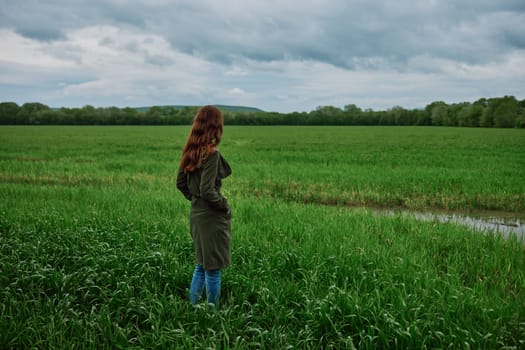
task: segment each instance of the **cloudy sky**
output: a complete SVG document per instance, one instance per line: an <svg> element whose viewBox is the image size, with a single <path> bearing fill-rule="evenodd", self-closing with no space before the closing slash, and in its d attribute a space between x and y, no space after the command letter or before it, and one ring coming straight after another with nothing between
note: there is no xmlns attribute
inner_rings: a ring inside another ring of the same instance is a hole
<svg viewBox="0 0 525 350"><path fill-rule="evenodd" d="M0 0L0 101L41 102L54 107L117 106L229 104L251 106L270 111L309 111L324 105L340 107L352 103L362 108L385 109L397 106L416 109L438 99L449 103L476 100L481 97L513 95L520 99L525 98L525 0L515 0L186 0Z"/></svg>

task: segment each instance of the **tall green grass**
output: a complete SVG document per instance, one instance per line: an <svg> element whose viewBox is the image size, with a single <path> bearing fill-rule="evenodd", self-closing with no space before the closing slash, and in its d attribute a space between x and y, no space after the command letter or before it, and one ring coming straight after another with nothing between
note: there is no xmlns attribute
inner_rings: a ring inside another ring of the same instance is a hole
<svg viewBox="0 0 525 350"><path fill-rule="evenodd" d="M500 210L524 213L525 209L525 156L525 134L519 130L500 130L447 128L385 127L260 127L256 128L228 128L224 148L237 166L241 185L234 187L242 191L247 188L262 194L293 201L348 205L364 205L418 209L469 210Z"/></svg>
<svg viewBox="0 0 525 350"><path fill-rule="evenodd" d="M235 167L229 190L236 195L271 196L285 200L331 204L400 207L412 209L480 210L500 210L521 213L525 212L525 157L525 135L522 130L492 129L401 127L261 127L227 127L221 149ZM59 184L71 185L84 184L100 185L132 183L143 186L170 186L189 127L1 127L0 180L11 183Z"/></svg>
<svg viewBox="0 0 525 350"><path fill-rule="evenodd" d="M418 194L431 203L439 203L438 197L456 198L459 207L462 193L504 199L518 198L507 209L518 208L523 202L520 134L510 130L435 129L401 128L227 128L221 150L233 167L234 175L223 182L233 208L233 265L224 271L221 310L214 314L188 304L187 291L193 268L193 247L188 231L189 205L175 189L174 177L180 149L188 128L136 128L0 128L0 348L308 348L520 348L525 346L525 251L521 242L492 235L483 235L455 225L415 221L404 216L378 217L365 210L318 205L330 201L347 204L353 192L378 196L378 202L362 200L366 204L391 204L379 189L383 186L390 197ZM403 177L382 178L394 162L407 174L428 167L421 189L409 181L402 190L395 187ZM440 170L455 176L461 188L441 188ZM484 163L493 176L473 176L462 180L460 175L479 171ZM367 149L383 161L357 162ZM442 149L441 161L422 161L434 149ZM331 185L322 197L314 190Z"/></svg>

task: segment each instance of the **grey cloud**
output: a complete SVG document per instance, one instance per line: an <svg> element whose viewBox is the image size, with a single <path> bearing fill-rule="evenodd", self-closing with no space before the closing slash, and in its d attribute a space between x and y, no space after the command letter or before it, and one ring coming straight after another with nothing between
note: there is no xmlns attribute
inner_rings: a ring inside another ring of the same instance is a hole
<svg viewBox="0 0 525 350"><path fill-rule="evenodd" d="M98 0L89 1L71 0L51 0L47 1L27 0L16 1L0 0L0 27L14 28L16 32L26 37L37 40L50 41L63 39L66 33L70 30L92 25L109 24L143 27L145 18L140 6L131 6Z"/></svg>
<svg viewBox="0 0 525 350"><path fill-rule="evenodd" d="M502 42L512 47L519 49L525 49L525 11L519 15L515 15L514 13L508 13L502 14L501 18L501 22L506 24L497 30L502 38Z"/></svg>
<svg viewBox="0 0 525 350"><path fill-rule="evenodd" d="M62 70L58 71L50 69L44 69L30 65L11 62L4 62L0 61L0 82L5 84L5 87L11 86L22 87L26 89L33 90L40 88L52 90L60 84L77 84L95 79L95 77L92 73L79 69Z"/></svg>
<svg viewBox="0 0 525 350"><path fill-rule="evenodd" d="M71 47L67 47L63 48L50 50L52 49L42 50L50 56L58 59L62 61L66 61L73 62L77 64L81 64L82 62L82 52L79 50L75 48Z"/></svg>
<svg viewBox="0 0 525 350"><path fill-rule="evenodd" d="M62 29L63 20L60 15L61 11L55 12L56 8L52 6L44 11L34 9L40 7L37 1L22 2L5 0L0 2L0 27L7 27L12 28L20 34L26 37L38 40L47 41L60 39L64 37L64 33Z"/></svg>
<svg viewBox="0 0 525 350"><path fill-rule="evenodd" d="M231 1L226 3L178 1L139 2L105 1L4 1L0 14L3 25L13 27L22 35L40 40L61 39L67 30L93 24L110 24L118 26L133 26L166 37L177 50L227 64L240 57L264 61L288 59L315 60L349 68L355 68L355 62L380 62L375 57L383 57L382 62L394 67L406 64L412 56L425 55L462 60L471 64L490 61L506 50L523 48L525 44L524 27L525 4L522 0L496 1L491 0L451 2L433 1L415 2L406 0L393 2L356 0L352 1L304 1L298 6L292 1L277 2Z"/></svg>
<svg viewBox="0 0 525 350"><path fill-rule="evenodd" d="M108 37L104 37L99 40L99 44L102 46L108 46L110 47L114 45L114 41L110 38Z"/></svg>
<svg viewBox="0 0 525 350"><path fill-rule="evenodd" d="M470 63L481 63L490 61L507 50L514 48L510 43L498 39L507 31L514 33L519 32L515 25L523 15L518 13L507 12L507 16L499 16L497 12L491 12L477 11L472 8L450 8L445 6L429 9L420 8L415 11L403 6L403 2L396 2L397 10L365 8L363 12L354 19L350 18L344 26L339 24L348 13L341 13L336 20L327 24L329 35L325 38L330 41L329 47L340 48L337 52L340 56L351 57L368 57L381 56L388 60L393 66L405 64L412 57L422 55L458 60Z"/></svg>
<svg viewBox="0 0 525 350"><path fill-rule="evenodd" d="M498 8L491 2L462 2L461 6L452 6L437 2L435 6L417 7L412 2L401 2L389 6L382 6L376 2L350 2L343 6L334 6L332 12L328 1L326 11L320 15L314 12L308 12L308 3L298 17L275 10L264 9L263 14L259 17L250 13L249 8L245 8L246 14L243 19L219 17L204 8L192 15L178 11L174 18L174 30L166 32L173 46L187 52L228 63L239 56L257 60L280 60L284 58L317 60L352 69L356 58L364 62L368 58L383 57L393 68L407 63L412 56L429 55L442 58L456 59L470 63L488 62L508 50L522 47L523 32L518 24L523 17L521 12L511 12L508 8L523 8L517 1L507 5L500 3ZM161 19L159 26L168 27Z"/></svg>
<svg viewBox="0 0 525 350"><path fill-rule="evenodd" d="M17 32L21 35L25 37L35 39L41 41L50 41L62 39L65 37L64 33L60 30L56 28L42 27L36 27L31 25L27 25L18 29Z"/></svg>
<svg viewBox="0 0 525 350"><path fill-rule="evenodd" d="M146 63L158 66L165 66L170 65L174 61L168 57L160 55L146 55L145 58L145 63Z"/></svg>

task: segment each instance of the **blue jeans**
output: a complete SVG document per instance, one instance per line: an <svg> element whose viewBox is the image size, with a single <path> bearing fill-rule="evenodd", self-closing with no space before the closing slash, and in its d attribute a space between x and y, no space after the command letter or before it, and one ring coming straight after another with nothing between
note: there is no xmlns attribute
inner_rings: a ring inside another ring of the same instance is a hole
<svg viewBox="0 0 525 350"><path fill-rule="evenodd" d="M216 310L219 306L220 286L221 282L220 275L220 269L214 270L205 270L201 264L197 264L194 271L192 281L190 287L190 300L193 305L197 303L202 295L204 287L206 288L207 302L215 305Z"/></svg>

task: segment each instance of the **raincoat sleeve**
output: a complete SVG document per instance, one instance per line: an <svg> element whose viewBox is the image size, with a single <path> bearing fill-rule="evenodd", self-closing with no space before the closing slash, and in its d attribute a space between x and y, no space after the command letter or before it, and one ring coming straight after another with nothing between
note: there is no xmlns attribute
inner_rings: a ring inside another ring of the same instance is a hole
<svg viewBox="0 0 525 350"><path fill-rule="evenodd" d="M182 169L179 169L177 177L177 182L176 184L179 191L184 195L186 199L191 200L192 196L188 187L187 178L187 176Z"/></svg>
<svg viewBox="0 0 525 350"><path fill-rule="evenodd" d="M218 150L214 154L210 155L203 165L200 186L200 191L201 197L209 203L212 208L228 213L230 209L226 199L221 195L216 186L216 180L218 179L219 165L219 161L220 159Z"/></svg>

